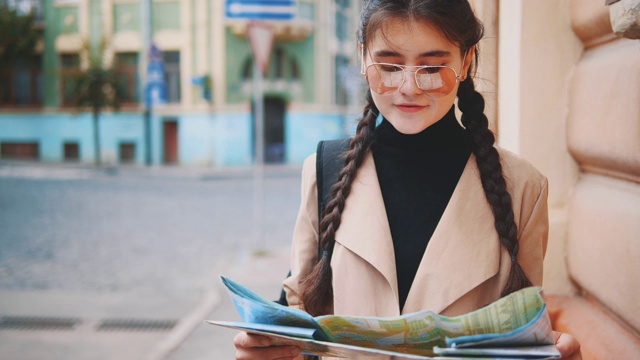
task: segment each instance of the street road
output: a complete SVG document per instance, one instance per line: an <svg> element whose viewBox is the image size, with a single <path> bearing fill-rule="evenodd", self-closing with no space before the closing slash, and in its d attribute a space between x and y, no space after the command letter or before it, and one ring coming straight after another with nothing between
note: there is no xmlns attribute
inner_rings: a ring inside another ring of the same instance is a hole
<svg viewBox="0 0 640 360"><path fill-rule="evenodd" d="M300 169L270 168L266 170L264 186L264 238L256 242L254 227L254 183L250 170L234 171L194 170L175 168L122 168L98 170L90 168L26 164L0 164L0 292L4 298L0 302L0 315L47 316L78 316L97 319L101 316L118 316L113 303L121 310L127 308L127 301L139 300L125 316L150 316L153 310L160 317L178 318L199 300L204 288L218 285L219 264L232 262L244 254L283 248L289 244L300 199ZM5 341L0 340L0 355L21 351L16 344L26 347L34 340L16 332L8 332L0 327ZM83 294L96 308L89 308L81 303L74 309L65 305L52 310L37 302L83 300L73 294ZM59 359L72 355L66 347ZM111 358L107 356L91 356L80 353L85 358ZM25 299L35 299L32 306L25 305ZM176 305L172 311L170 302L174 297ZM129 294L113 298L112 294ZM42 309L38 314L32 309Z"/></svg>
<svg viewBox="0 0 640 360"><path fill-rule="evenodd" d="M132 290L165 291L190 290L212 279L206 277L216 260L238 250L279 248L289 243L299 203L299 170L269 171L265 176L265 239L257 244L254 238L254 197L251 173L220 173L177 176L175 171L168 174L139 171L110 175L95 171L68 169L80 175L63 178L47 178L46 173L35 176L0 176L0 289L57 289L111 291Z"/></svg>

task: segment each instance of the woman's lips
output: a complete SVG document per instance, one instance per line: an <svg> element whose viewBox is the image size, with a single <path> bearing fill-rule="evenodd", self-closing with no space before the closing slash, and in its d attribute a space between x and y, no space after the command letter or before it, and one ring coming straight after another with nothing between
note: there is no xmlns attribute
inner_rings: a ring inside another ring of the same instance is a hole
<svg viewBox="0 0 640 360"><path fill-rule="evenodd" d="M395 106L400 110L404 112L410 113L414 113L419 111L425 108L426 106L417 105L409 104L399 104Z"/></svg>

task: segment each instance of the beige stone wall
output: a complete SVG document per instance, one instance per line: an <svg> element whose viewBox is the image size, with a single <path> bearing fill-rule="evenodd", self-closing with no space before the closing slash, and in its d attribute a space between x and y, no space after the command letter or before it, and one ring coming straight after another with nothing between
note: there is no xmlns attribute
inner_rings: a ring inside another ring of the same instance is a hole
<svg viewBox="0 0 640 360"><path fill-rule="evenodd" d="M567 136L570 152L580 166L580 178L571 194L568 230L568 273L581 291L609 310L636 332L640 333L640 215L640 41L613 37L609 17L609 9L596 0L572 0L571 9L573 29L584 44L586 50L577 65L570 85Z"/></svg>
<svg viewBox="0 0 640 360"><path fill-rule="evenodd" d="M633 331L640 332L640 199L640 41L618 38L612 33L608 7L600 0L577 0L567 1L545 0L500 0L498 4L498 121L497 125L499 144L527 158L550 179L550 237L545 264L544 285L546 293L561 294L581 293L608 309Z"/></svg>
<svg viewBox="0 0 640 360"><path fill-rule="evenodd" d="M490 127L494 132L498 132L497 113L497 96L498 48L498 0L471 0L470 2L477 16L483 23L485 34L478 47L480 56L479 61L474 80L477 88L483 95L485 99L485 113L489 121Z"/></svg>
<svg viewBox="0 0 640 360"><path fill-rule="evenodd" d="M498 129L499 144L531 161L549 180L550 234L545 264L544 285L547 292L567 294L574 291L566 269L566 248L569 196L578 176L578 168L568 151L566 132L570 81L584 47L571 29L570 2L550 0L527 1L519 0L501 0L499 4Z"/></svg>

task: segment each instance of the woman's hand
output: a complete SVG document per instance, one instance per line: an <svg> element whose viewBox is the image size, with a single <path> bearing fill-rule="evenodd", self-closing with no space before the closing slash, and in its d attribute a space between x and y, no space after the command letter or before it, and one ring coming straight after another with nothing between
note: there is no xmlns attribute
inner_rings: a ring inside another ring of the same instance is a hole
<svg viewBox="0 0 640 360"><path fill-rule="evenodd" d="M299 355L301 351L299 347L293 346L271 346L271 340L267 337L253 334L249 334L245 332L241 332L234 337L234 344L236 348L236 360L293 360Z"/></svg>
<svg viewBox="0 0 640 360"><path fill-rule="evenodd" d="M555 344L558 350L562 354L562 359L567 360L582 360L580 345L574 337L569 334L554 331L554 336Z"/></svg>

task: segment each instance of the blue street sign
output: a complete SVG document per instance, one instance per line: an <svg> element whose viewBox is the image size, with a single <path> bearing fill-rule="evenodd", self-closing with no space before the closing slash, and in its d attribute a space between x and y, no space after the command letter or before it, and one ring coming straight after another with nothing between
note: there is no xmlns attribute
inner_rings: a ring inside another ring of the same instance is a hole
<svg viewBox="0 0 640 360"><path fill-rule="evenodd" d="M147 66L147 82L145 90L145 102L148 108L155 105L164 104L167 102L167 89L165 79L164 63L161 52L153 43L150 48L148 65Z"/></svg>
<svg viewBox="0 0 640 360"><path fill-rule="evenodd" d="M203 86L205 83L205 77L203 76L195 76L191 78L191 81L192 85L199 86Z"/></svg>
<svg viewBox="0 0 640 360"><path fill-rule="evenodd" d="M152 43L150 46L149 53L149 61L152 62L162 62L163 60L162 52L158 49L156 45Z"/></svg>
<svg viewBox="0 0 640 360"><path fill-rule="evenodd" d="M295 18L297 10L296 0L226 0L225 7L225 11L227 19L265 20L290 20Z"/></svg>

